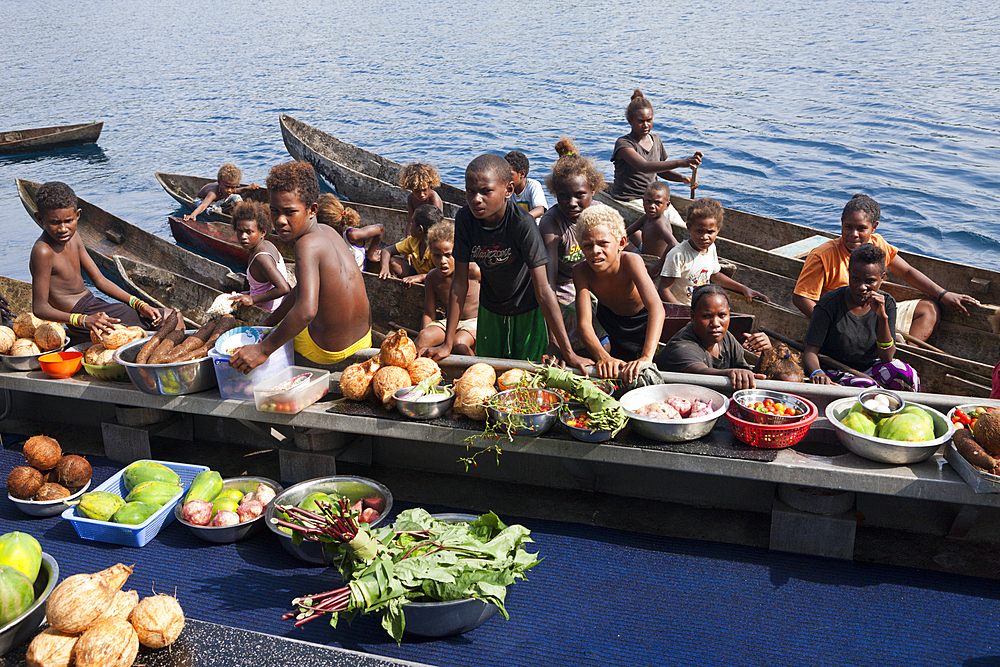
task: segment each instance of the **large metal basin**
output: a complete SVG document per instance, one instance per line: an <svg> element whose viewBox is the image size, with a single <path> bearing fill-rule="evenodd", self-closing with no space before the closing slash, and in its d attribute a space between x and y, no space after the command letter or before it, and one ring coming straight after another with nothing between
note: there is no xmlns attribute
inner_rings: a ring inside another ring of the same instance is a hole
<svg viewBox="0 0 1000 667"><path fill-rule="evenodd" d="M729 399L720 393L705 387L686 384L662 384L643 387L628 392L619 400L632 426L638 433L651 439L666 442L679 442L693 440L703 437L713 429L717 421L729 408ZM692 419L672 420L657 419L636 414L636 410L652 402L664 401L673 396L684 398L693 403L694 400L711 401L716 409L708 415Z"/></svg>
<svg viewBox="0 0 1000 667"><path fill-rule="evenodd" d="M40 630L40 626L45 618L45 607L47 600L59 580L59 570L56 560L48 554L43 551L41 567L34 583L35 601L24 613L7 624L0 628L0 656L4 655L12 648L17 646L31 638Z"/></svg>
<svg viewBox="0 0 1000 667"><path fill-rule="evenodd" d="M212 359L208 356L198 360L168 364L136 364L135 360L142 346L149 340L141 339L122 346L116 351L114 357L115 362L124 366L129 377L135 386L147 394L170 396L195 393L217 386L217 381ZM196 330L188 330L187 335L194 334Z"/></svg>
<svg viewBox="0 0 1000 667"><path fill-rule="evenodd" d="M900 465L906 465L923 461L932 456L942 445L950 440L956 428L943 414L932 408L919 404L910 402L906 403L921 408L931 415L934 422L935 439L927 441L909 442L890 440L867 435L844 426L841 421L857 401L857 397L846 397L830 403L826 408L825 415L835 429L839 441L850 451L865 458L879 462Z"/></svg>

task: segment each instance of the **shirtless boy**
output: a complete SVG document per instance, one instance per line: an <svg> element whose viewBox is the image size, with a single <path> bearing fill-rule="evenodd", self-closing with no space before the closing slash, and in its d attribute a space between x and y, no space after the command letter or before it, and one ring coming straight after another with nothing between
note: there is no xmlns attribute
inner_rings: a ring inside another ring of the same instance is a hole
<svg viewBox="0 0 1000 667"><path fill-rule="evenodd" d="M445 320L436 319L438 302L447 308L455 267L453 254L454 240L454 222L444 221L433 226L428 234L427 239L434 268L425 277L425 310L422 318L421 331L415 345L422 349L436 346L444 342L447 325ZM464 355L473 355L477 331L477 317L479 302L479 282L482 276L477 264L469 265L469 285L467 295L459 319L452 352Z"/></svg>
<svg viewBox="0 0 1000 667"><path fill-rule="evenodd" d="M149 329L158 325L162 317L160 311L127 293L104 276L89 255L80 237L75 233L81 211L77 205L77 197L69 186L60 182L50 182L39 186L35 196L37 210L35 217L44 230L31 249L29 264L32 280L32 310L35 315L44 320L68 323L71 342L78 343L89 338L89 330L100 332L109 331L112 325L117 323ZM95 297L84 284L83 271L99 291L123 303L109 303Z"/></svg>
<svg viewBox="0 0 1000 667"><path fill-rule="evenodd" d="M221 211L221 207L233 205L243 200L240 196L246 191L260 189L255 183L247 186L240 186L241 177L242 175L240 169L231 163L226 163L218 170L216 182L209 183L202 187L195 200L196 208L190 213L183 216L184 220L189 221L195 220L197 216L213 205Z"/></svg>
<svg viewBox="0 0 1000 667"><path fill-rule="evenodd" d="M277 309L262 324L277 327L261 343L245 346L231 356L230 365L244 374L263 363L272 353L293 338L297 363L317 367L331 367L362 349L371 346L370 309L361 272L342 236L329 226L319 224L315 217L318 208L319 184L313 168L305 162L291 162L272 167L267 180L270 216L275 232L283 242L293 244L296 284Z"/></svg>
<svg viewBox="0 0 1000 667"><path fill-rule="evenodd" d="M508 200L513 190L510 165L499 155L485 154L474 159L467 168L465 176L467 205L456 214L454 254L456 265L449 298L445 341L439 346L419 351L439 360L447 357L454 347L457 326L469 292L470 262L478 263L482 273L478 322L477 353L482 356L540 361L548 345L547 325L552 332L565 362L585 372L589 361L574 354L565 329L555 295L546 277L547 255L537 226L528 212Z"/></svg>
<svg viewBox="0 0 1000 667"><path fill-rule="evenodd" d="M576 305L578 316L578 331L589 352L597 359L597 372L600 377L619 378L632 383L643 367L652 364L664 323L665 311L641 257L633 253L624 252L627 242L625 226L621 216L610 207L598 204L590 206L581 213L577 222L577 230L585 260L574 267L573 278L576 289ZM611 350L609 354L601 345L593 329L591 313L591 292L597 297L597 318L609 337Z"/></svg>
<svg viewBox="0 0 1000 667"><path fill-rule="evenodd" d="M641 254L662 257L679 243L672 233L672 224L684 225L684 221L671 203L669 186L664 181L656 181L648 186L642 198L644 213L637 221L627 228L628 237ZM658 271L653 275L658 275Z"/></svg>

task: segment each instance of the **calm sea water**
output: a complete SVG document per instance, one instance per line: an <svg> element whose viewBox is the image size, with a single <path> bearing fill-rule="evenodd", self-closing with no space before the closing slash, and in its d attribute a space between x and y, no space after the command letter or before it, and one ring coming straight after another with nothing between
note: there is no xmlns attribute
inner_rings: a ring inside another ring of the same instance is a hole
<svg viewBox="0 0 1000 667"><path fill-rule="evenodd" d="M905 249L992 268L1000 264L1000 48L994 4L975 0L957 5L940 1L737 3L669 3L613 0L504 4L448 0L425 6L391 0L374 3L313 1L249 3L59 1L41 3L0 0L0 90L3 130L103 120L106 124L98 145L18 158L0 158L0 264L4 275L29 280L27 257L38 230L17 201L14 178L67 181L82 197L148 230L169 238L166 217L178 209L153 178L154 170L213 176L223 161L238 163L247 181L263 182L270 165L288 160L278 128L278 113L286 112L337 136L400 161L420 160L436 164L445 180L462 186L464 166L479 152L521 149L532 159L532 176L543 178L554 160L553 143L567 134L611 176L610 151L616 137L628 131L623 114L633 88L640 87L656 106L654 126L674 158L703 150L699 195L715 196L728 206L829 230L839 229L839 211L854 192L871 193L883 206L882 234Z"/></svg>

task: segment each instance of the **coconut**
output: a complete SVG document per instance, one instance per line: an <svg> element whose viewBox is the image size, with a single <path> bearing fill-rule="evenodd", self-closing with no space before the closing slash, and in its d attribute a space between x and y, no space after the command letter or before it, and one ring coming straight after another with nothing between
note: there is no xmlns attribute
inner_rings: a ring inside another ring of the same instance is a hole
<svg viewBox="0 0 1000 667"><path fill-rule="evenodd" d="M94 574L94 576L102 581L114 591L119 591L133 571L132 567L126 566L120 563Z"/></svg>
<svg viewBox="0 0 1000 667"><path fill-rule="evenodd" d="M33 338L35 342L41 350L46 351L54 350L62 346L66 340L66 335L65 330L62 325L54 322L47 321L43 321L36 327Z"/></svg>
<svg viewBox="0 0 1000 667"><path fill-rule="evenodd" d="M100 366L109 365L114 363L114 356L115 350L107 349L103 343L98 343L87 349L84 354L84 361L88 364L96 366Z"/></svg>
<svg viewBox="0 0 1000 667"><path fill-rule="evenodd" d="M361 363L356 363L349 366L341 373L340 384L341 391L346 398L359 401L363 400L369 396L371 392L371 382L373 375L366 372Z"/></svg>
<svg viewBox="0 0 1000 667"><path fill-rule="evenodd" d="M106 349L113 350L118 348L134 340L132 332L122 326L119 326L112 331L101 334L100 341Z"/></svg>
<svg viewBox="0 0 1000 667"><path fill-rule="evenodd" d="M18 338L11 347L9 351L9 356L28 356L41 354L41 350L32 338Z"/></svg>
<svg viewBox="0 0 1000 667"><path fill-rule="evenodd" d="M92 467L86 459L77 455L65 455L57 463L54 469L56 476L56 481L66 487L72 489L83 487L91 478L92 474Z"/></svg>
<svg viewBox="0 0 1000 667"><path fill-rule="evenodd" d="M521 369L510 369L499 376L496 382L500 391L508 390L519 386L531 377L531 373Z"/></svg>
<svg viewBox="0 0 1000 667"><path fill-rule="evenodd" d="M62 452L58 442L53 438L43 435L36 435L28 439L23 446L23 453L28 463L41 471L47 471L54 468L62 456Z"/></svg>
<svg viewBox="0 0 1000 667"><path fill-rule="evenodd" d="M372 387L376 397L388 408L392 409L395 405L395 400L392 395L398 389L410 386L410 377L405 368L391 365L381 367L375 374L372 381Z"/></svg>
<svg viewBox="0 0 1000 667"><path fill-rule="evenodd" d="M98 573L72 575L56 586L46 603L46 619L52 627L70 633L80 633L89 628L112 604L116 595L132 572L131 568L119 563Z"/></svg>
<svg viewBox="0 0 1000 667"><path fill-rule="evenodd" d="M33 498L44 482L42 473L35 468L30 466L19 466L12 470L7 479L7 487L9 494L15 498L25 500Z"/></svg>
<svg viewBox="0 0 1000 667"><path fill-rule="evenodd" d="M99 619L118 619L128 621L133 610L138 603L139 599L138 593L134 590L124 591L119 590L115 595L111 603Z"/></svg>
<svg viewBox="0 0 1000 667"><path fill-rule="evenodd" d="M12 329L18 338L32 339L36 328L43 322L39 318L35 317L33 313L27 312L18 316L12 324Z"/></svg>
<svg viewBox="0 0 1000 667"><path fill-rule="evenodd" d="M492 386L496 383L496 373L491 365L484 363L476 363L469 367L463 374L460 379L469 383L477 383Z"/></svg>
<svg viewBox="0 0 1000 667"><path fill-rule="evenodd" d="M11 328L4 326L0 326L0 354L5 355L9 353L10 349L18 337Z"/></svg>
<svg viewBox="0 0 1000 667"><path fill-rule="evenodd" d="M73 652L79 638L76 634L65 633L53 628L47 628L33 638L27 649L25 658L28 667L68 667L72 664Z"/></svg>
<svg viewBox="0 0 1000 667"><path fill-rule="evenodd" d="M441 370L438 364L432 359L428 357L417 357L407 368L407 372L409 373L412 385L416 386L428 378L432 377L436 377L435 384L439 383L441 379Z"/></svg>
<svg viewBox="0 0 1000 667"><path fill-rule="evenodd" d="M456 392L456 397L452 409L457 413L479 421L484 421L487 415L484 402L496 393L495 389L491 386L475 383L469 385L463 385L462 390Z"/></svg>
<svg viewBox="0 0 1000 667"><path fill-rule="evenodd" d="M395 332L388 335L383 342L380 351L380 361L383 366L386 365L396 366L404 369L408 367L416 357L416 346L403 329L400 329Z"/></svg>
<svg viewBox="0 0 1000 667"><path fill-rule="evenodd" d="M132 625L137 633L139 641L146 647L157 649L172 645L179 636L184 626L184 615L177 599L171 596L161 594L144 598L138 604L133 611L130 618Z"/></svg>
<svg viewBox="0 0 1000 667"><path fill-rule="evenodd" d="M76 667L131 667L138 652L139 642L137 632L127 620L117 619L102 619L96 622L81 635L75 648L74 655Z"/></svg>
<svg viewBox="0 0 1000 667"><path fill-rule="evenodd" d="M67 497L72 494L67 488L57 483L48 482L40 486L34 497L35 501L49 501Z"/></svg>

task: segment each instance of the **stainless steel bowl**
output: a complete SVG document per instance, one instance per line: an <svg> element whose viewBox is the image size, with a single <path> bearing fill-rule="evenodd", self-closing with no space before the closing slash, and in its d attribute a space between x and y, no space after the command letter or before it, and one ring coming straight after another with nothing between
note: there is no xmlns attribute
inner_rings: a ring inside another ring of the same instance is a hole
<svg viewBox="0 0 1000 667"><path fill-rule="evenodd" d="M824 414L834 427L839 441L851 452L874 461L899 465L906 465L923 461L933 455L942 445L950 440L956 428L942 413L921 404L909 403L926 411L933 419L935 436L933 440L917 442L894 441L867 435L844 426L841 421L857 401L855 397L848 397L829 403Z"/></svg>
<svg viewBox="0 0 1000 667"><path fill-rule="evenodd" d="M135 360L141 348L149 339L141 339L127 344L118 349L114 355L115 362L124 366L133 384L145 393L170 396L195 393L217 386L217 379L212 360L209 356L197 360L167 364L136 364ZM195 330L188 330L187 335L194 334Z"/></svg>
<svg viewBox="0 0 1000 667"><path fill-rule="evenodd" d="M250 521L244 522L231 526L199 526L183 520L183 502L177 502L174 511L176 520L190 529L196 536L209 542L218 543L230 543L242 540L258 532L264 524L267 507L264 514ZM259 484L263 483L279 494L284 490L276 481L267 478L248 476L230 478L223 480L223 489L234 488L245 494L255 491ZM268 508L274 502L275 498L269 503Z"/></svg>
<svg viewBox="0 0 1000 667"><path fill-rule="evenodd" d="M801 420L811 409L805 402L793 395L774 391L755 389L741 390L734 393L730 401L736 405L738 414L745 420L756 423L775 425L780 424L790 424ZM768 398L775 402L792 406L800 413L795 416L786 416L760 412L748 407L757 402L762 402Z"/></svg>
<svg viewBox="0 0 1000 667"><path fill-rule="evenodd" d="M905 403L899 395L891 391L878 387L873 387L860 392L858 396L858 402L862 404L862 409L870 416L875 419L879 419L891 416L900 412L904 409ZM889 397L890 407L887 411L879 411L873 410L864 405L865 401L873 398L880 394Z"/></svg>
<svg viewBox="0 0 1000 667"><path fill-rule="evenodd" d="M9 500L20 510L27 515L43 517L46 516L54 516L60 514L69 507L71 502L75 501L87 491L91 485L92 480L88 480L85 486L79 489L68 497L46 501L24 500L13 497L8 493Z"/></svg>
<svg viewBox="0 0 1000 667"><path fill-rule="evenodd" d="M0 628L0 656L5 655L10 649L23 643L36 634L45 617L45 609L46 603L59 578L59 570L56 560L48 554L43 551L41 567L34 583L35 601L24 613Z"/></svg>
<svg viewBox="0 0 1000 667"><path fill-rule="evenodd" d="M557 393L544 389L520 387L497 393L486 402L486 409L489 420L508 429L511 435L540 435L548 431L555 423L564 401ZM524 414L510 411L516 408L516 403L521 401L546 407L546 411L530 414Z"/></svg>
<svg viewBox="0 0 1000 667"><path fill-rule="evenodd" d="M39 361L39 357L50 352L63 351L69 344L68 339L63 345L53 350L46 351L35 355L26 355L16 356L0 355L0 359L5 366L10 370L24 372L42 369Z"/></svg>
<svg viewBox="0 0 1000 667"><path fill-rule="evenodd" d="M414 419L424 420L437 418L443 416L453 405L455 398L453 390L448 387L444 387L448 394L433 394L422 398L435 400L406 400L400 397L415 388L411 386L397 390L393 395L396 401L398 411L405 416Z"/></svg>
<svg viewBox="0 0 1000 667"><path fill-rule="evenodd" d="M569 431L573 437L581 441L594 443L608 441L612 436L612 431L608 430L584 428L572 425L566 422L570 419L578 417L588 412L584 409L576 409L568 411L562 411L559 416L560 420Z"/></svg>
<svg viewBox="0 0 1000 667"><path fill-rule="evenodd" d="M279 541L288 553L308 563L327 565L332 564L324 543L313 540L304 540L298 545L293 544L291 533L273 523L272 519L277 518L277 505L297 505L308 495L315 492L330 493L337 493L348 498L353 502L366 499L381 499L383 506L378 519L370 524L374 527L383 523L391 510L393 502L392 495L388 488L376 481L362 477L340 476L333 476L304 481L292 486L280 493L268 507L265 513L267 527L278 536Z"/></svg>
<svg viewBox="0 0 1000 667"><path fill-rule="evenodd" d="M642 435L651 439L666 442L679 442L697 439L709 433L714 427L718 419L725 413L729 406L729 399L720 393L699 385L679 384L662 384L643 387L628 392L619 400L635 430ZM673 396L684 398L693 403L696 399L705 402L711 401L715 410L709 415L692 419L672 420L657 419L636 414L636 410L650 403L662 401Z"/></svg>

